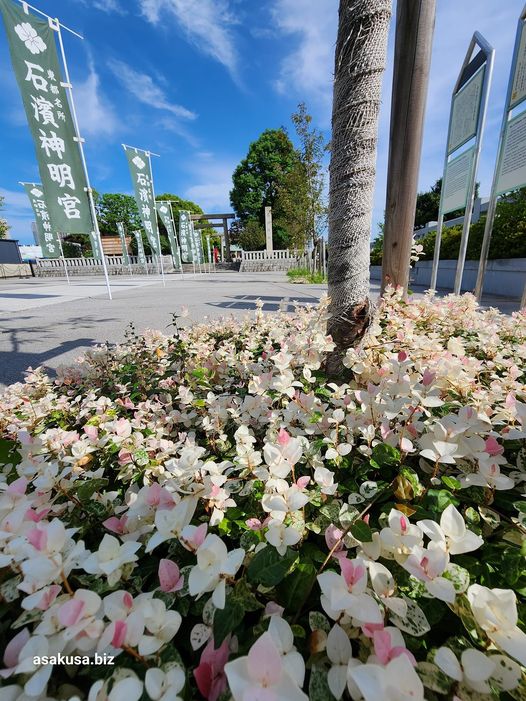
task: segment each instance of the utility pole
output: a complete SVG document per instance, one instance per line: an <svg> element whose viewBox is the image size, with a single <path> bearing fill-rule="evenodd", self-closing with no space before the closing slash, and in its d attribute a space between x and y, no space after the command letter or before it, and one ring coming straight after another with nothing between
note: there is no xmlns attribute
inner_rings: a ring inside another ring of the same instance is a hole
<svg viewBox="0 0 526 701"><path fill-rule="evenodd" d="M435 0L398 0L397 5L395 49L391 112L389 154L384 234L382 276L382 293L387 285L402 286L406 295L409 279L410 255L412 244L424 121L435 18Z"/></svg>

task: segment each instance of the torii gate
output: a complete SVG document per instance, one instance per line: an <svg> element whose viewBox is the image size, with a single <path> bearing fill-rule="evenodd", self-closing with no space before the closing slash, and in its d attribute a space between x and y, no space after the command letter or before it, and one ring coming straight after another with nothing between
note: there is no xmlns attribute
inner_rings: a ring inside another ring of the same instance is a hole
<svg viewBox="0 0 526 701"><path fill-rule="evenodd" d="M195 228L202 229L210 227L215 228L222 227L224 240L225 254L226 261L230 262L230 243L228 227L228 220L237 218L234 213L220 213L218 214L191 214L190 216L191 220L195 222ZM201 220L206 220L206 224Z"/></svg>

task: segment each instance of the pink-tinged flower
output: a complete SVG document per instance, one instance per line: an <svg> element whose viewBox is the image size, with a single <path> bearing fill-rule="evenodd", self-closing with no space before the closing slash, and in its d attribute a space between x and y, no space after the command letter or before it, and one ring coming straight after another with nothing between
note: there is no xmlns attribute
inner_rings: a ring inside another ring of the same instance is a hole
<svg viewBox="0 0 526 701"><path fill-rule="evenodd" d="M45 611L51 606L62 589L61 585L50 585L50 586L35 593L25 598L21 607L27 610L38 609Z"/></svg>
<svg viewBox="0 0 526 701"><path fill-rule="evenodd" d="M357 584L361 587L364 581L364 576L366 580L366 568L362 561L358 559L352 560L347 558L343 559L340 559L339 563L341 568L342 574L349 589L351 592L353 588Z"/></svg>
<svg viewBox="0 0 526 701"><path fill-rule="evenodd" d="M252 646L247 656L239 658L225 665L225 671L234 701L277 701L283 699L289 701L308 701L308 698L285 669L282 658L269 632L265 632Z"/></svg>
<svg viewBox="0 0 526 701"><path fill-rule="evenodd" d="M287 445L290 440L291 436L290 435L285 429L281 428L280 429L277 438L279 445L283 446Z"/></svg>
<svg viewBox="0 0 526 701"><path fill-rule="evenodd" d="M168 593L179 591L184 586L184 579L180 574L179 566L173 561L166 559L161 559L159 564L158 573L161 591Z"/></svg>
<svg viewBox="0 0 526 701"><path fill-rule="evenodd" d="M121 449L118 454L118 460L120 465L124 465L128 464L132 462L132 455L130 451L126 449Z"/></svg>
<svg viewBox="0 0 526 701"><path fill-rule="evenodd" d="M128 396L124 400L119 398L116 400L116 404L117 404L125 408L130 410L135 408L134 404Z"/></svg>
<svg viewBox="0 0 526 701"><path fill-rule="evenodd" d="M224 670L225 665L228 661L230 636L228 636L217 650L214 647L214 641L211 639L203 651L200 659L200 663L194 671L194 675L200 693L209 701L216 701L226 688L227 682Z"/></svg>
<svg viewBox="0 0 526 701"><path fill-rule="evenodd" d="M115 648L121 648L125 642L126 635L127 631L127 626L126 621L118 620L114 622L113 632L113 636L111 641L111 645Z"/></svg>
<svg viewBox="0 0 526 701"><path fill-rule="evenodd" d="M436 376L436 373L431 372L430 370L426 369L423 374L422 379L422 384L426 387L430 386L434 381Z"/></svg>
<svg viewBox="0 0 526 701"><path fill-rule="evenodd" d="M93 425L86 425L83 429L85 433L91 440L96 441L98 438L98 427Z"/></svg>
<svg viewBox="0 0 526 701"><path fill-rule="evenodd" d="M405 361L408 357L407 353L404 351L400 351L397 356L397 359L400 363Z"/></svg>
<svg viewBox="0 0 526 701"><path fill-rule="evenodd" d="M30 508L26 511L24 518L35 523L39 522L45 518L51 510L50 506L38 511L36 511Z"/></svg>
<svg viewBox="0 0 526 701"><path fill-rule="evenodd" d="M57 617L60 623L65 627L73 626L81 619L85 606L85 602L80 599L73 598L60 606Z"/></svg>
<svg viewBox="0 0 526 701"><path fill-rule="evenodd" d="M265 618L270 616L275 615L281 616L285 609L275 602L271 601L266 604L264 614Z"/></svg>
<svg viewBox="0 0 526 701"><path fill-rule="evenodd" d="M330 524L327 528L325 532L325 540L328 547L331 551L337 544L336 551L341 551L344 547L343 542L343 538L344 534L342 530L338 528L333 524Z"/></svg>
<svg viewBox="0 0 526 701"><path fill-rule="evenodd" d="M250 518L245 521L245 522L248 528L253 531L260 531L263 526L262 522L259 519L255 518Z"/></svg>
<svg viewBox="0 0 526 701"><path fill-rule="evenodd" d="M36 527L27 532L27 536L26 536L29 542L36 550L41 551L45 550L47 543L47 532Z"/></svg>
<svg viewBox="0 0 526 701"><path fill-rule="evenodd" d="M485 452L492 456L501 455L504 451L504 447L500 445L494 437L490 436L485 441Z"/></svg>
<svg viewBox="0 0 526 701"><path fill-rule="evenodd" d="M126 523L128 519L127 515L123 515L120 519L119 517L115 516L110 517L104 521L102 525L108 530L114 533L121 535L126 532Z"/></svg>
<svg viewBox="0 0 526 701"><path fill-rule="evenodd" d="M0 670L0 677L7 678L13 674L19 662L19 655L21 651L30 638L29 629L25 628L13 637L6 647L3 658L5 668Z"/></svg>
<svg viewBox="0 0 526 701"><path fill-rule="evenodd" d="M25 477L20 477L9 484L6 490L6 494L13 496L23 496L25 493L28 485L28 481Z"/></svg>
<svg viewBox="0 0 526 701"><path fill-rule="evenodd" d="M166 489L155 482L149 488L145 500L148 505L161 509L171 509L175 504L173 497Z"/></svg>
<svg viewBox="0 0 526 701"><path fill-rule="evenodd" d="M310 481L310 477L308 476L303 476L299 478L298 478L295 484L299 487L298 488L302 490L306 488Z"/></svg>
<svg viewBox="0 0 526 701"><path fill-rule="evenodd" d="M189 525L184 528L181 533L181 543L185 548L194 552L200 547L206 538L208 525L207 523L203 523L198 526Z"/></svg>
<svg viewBox="0 0 526 701"><path fill-rule="evenodd" d="M373 642L375 655L383 666L393 659L403 654L407 655L413 666L416 666L416 661L413 655L405 646L403 638L399 630L391 627L373 632Z"/></svg>

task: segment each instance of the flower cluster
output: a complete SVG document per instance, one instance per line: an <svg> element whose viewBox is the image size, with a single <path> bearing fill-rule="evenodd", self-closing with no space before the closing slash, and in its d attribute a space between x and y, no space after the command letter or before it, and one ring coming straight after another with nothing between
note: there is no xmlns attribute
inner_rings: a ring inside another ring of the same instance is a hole
<svg viewBox="0 0 526 701"><path fill-rule="evenodd" d="M172 335L130 333L124 345L95 348L52 381L40 370L29 370L25 382L10 386L0 400L0 635L3 658L0 701L100 701L255 700L483 701L526 698L526 447L526 316L479 309L471 295L406 302L391 290L385 297L361 345L347 352L345 382L328 381L322 368L333 343L325 331L327 304L275 315L261 313L176 330Z"/></svg>

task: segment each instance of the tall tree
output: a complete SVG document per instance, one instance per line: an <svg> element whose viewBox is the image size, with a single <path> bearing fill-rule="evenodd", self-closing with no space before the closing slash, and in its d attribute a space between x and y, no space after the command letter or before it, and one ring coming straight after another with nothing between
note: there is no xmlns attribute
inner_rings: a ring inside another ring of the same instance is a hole
<svg viewBox="0 0 526 701"><path fill-rule="evenodd" d="M264 209L267 205L274 209L279 188L283 183L285 175L292 169L295 159L295 149L285 130L285 128L265 130L256 141L250 144L247 155L236 168L233 174L233 187L230 193L230 201L239 219L244 223L251 219L257 219L263 226L264 222Z"/></svg>
<svg viewBox="0 0 526 701"><path fill-rule="evenodd" d="M338 30L335 57L329 201L329 243L328 276L330 302L328 328L337 348L327 358L327 371L330 376L337 376L344 370L343 361L346 350L357 342L367 328L370 313L369 290L370 239L375 178L376 150L382 78L385 69L388 32L392 0L340 0Z"/></svg>
<svg viewBox="0 0 526 701"><path fill-rule="evenodd" d="M282 226L288 233L290 246L300 250L315 242L324 226L327 209L324 196L324 168L323 159L327 149L322 133L312 125L312 117L308 113L304 103L300 103L297 110L291 117L300 145L295 151L293 165L289 172L285 174L276 199L276 215L274 219L278 226Z"/></svg>

